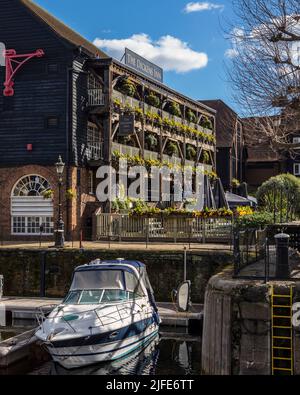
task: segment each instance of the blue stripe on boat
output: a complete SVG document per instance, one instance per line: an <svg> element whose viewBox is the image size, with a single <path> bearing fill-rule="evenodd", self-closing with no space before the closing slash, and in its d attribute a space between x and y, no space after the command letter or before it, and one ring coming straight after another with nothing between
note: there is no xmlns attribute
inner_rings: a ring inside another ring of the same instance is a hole
<svg viewBox="0 0 300 395"><path fill-rule="evenodd" d="M51 355L57 357L61 358L74 357L88 356L106 354L112 353L129 347L134 345L138 343L143 343L133 348L132 349L118 357L116 359L122 358L123 357L129 353L135 350L139 347L144 344L145 341L152 337L153 337L158 334L158 330L156 330L156 331L148 335L143 338L129 344L128 345L107 351L103 352L92 353L84 354L57 354L51 353Z"/></svg>
<svg viewBox="0 0 300 395"><path fill-rule="evenodd" d="M101 334L87 336L79 338L65 340L51 341L53 348L60 348L75 347L96 345L107 344L113 343L128 338L138 335L146 331L149 326L156 322L155 316L150 317L152 318L145 319L135 323L129 325L125 327ZM116 332L119 333L113 339L109 337Z"/></svg>

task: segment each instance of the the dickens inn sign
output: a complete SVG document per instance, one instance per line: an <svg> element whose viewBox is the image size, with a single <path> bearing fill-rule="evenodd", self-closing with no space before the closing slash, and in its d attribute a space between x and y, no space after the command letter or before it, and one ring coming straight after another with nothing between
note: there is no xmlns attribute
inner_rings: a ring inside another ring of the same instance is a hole
<svg viewBox="0 0 300 395"><path fill-rule="evenodd" d="M130 50L126 48L125 51L125 64L130 67L143 74L149 77L162 83L163 81L163 69L143 58Z"/></svg>

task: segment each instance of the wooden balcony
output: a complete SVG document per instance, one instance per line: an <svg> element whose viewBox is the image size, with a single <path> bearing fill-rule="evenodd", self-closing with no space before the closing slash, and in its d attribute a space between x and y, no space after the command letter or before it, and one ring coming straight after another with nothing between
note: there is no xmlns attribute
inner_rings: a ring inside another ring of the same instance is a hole
<svg viewBox="0 0 300 395"><path fill-rule="evenodd" d="M101 107L105 106L105 96L102 90L100 89L88 89L88 103L90 107Z"/></svg>
<svg viewBox="0 0 300 395"><path fill-rule="evenodd" d="M144 158L147 160L158 160L159 158L159 154L156 152L145 150L144 153Z"/></svg>
<svg viewBox="0 0 300 395"><path fill-rule="evenodd" d="M128 155L133 157L135 156L139 156L140 154L140 149L135 147L128 146L121 144L116 143L112 143L112 152L116 151L123 155Z"/></svg>
<svg viewBox="0 0 300 395"><path fill-rule="evenodd" d="M93 142L92 144L88 144L87 147L86 153L87 155L87 159L90 161L98 161L102 159L103 159L103 141L98 141L100 142Z"/></svg>
<svg viewBox="0 0 300 395"><path fill-rule="evenodd" d="M145 112L151 112L157 114L159 114L162 118L166 118L173 121L191 126L193 128L208 134L212 134L212 130L204 128L197 124L189 123L182 118L171 114L168 112L152 106L146 103L144 103ZM127 105L133 108L142 108L144 104L140 101L115 90L113 90L113 100L119 100L122 106L126 106Z"/></svg>

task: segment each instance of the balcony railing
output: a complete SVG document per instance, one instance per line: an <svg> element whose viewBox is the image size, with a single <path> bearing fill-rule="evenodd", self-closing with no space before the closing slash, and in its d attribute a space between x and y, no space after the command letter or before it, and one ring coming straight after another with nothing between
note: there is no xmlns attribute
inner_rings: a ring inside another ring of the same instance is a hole
<svg viewBox="0 0 300 395"><path fill-rule="evenodd" d="M183 123L186 124L199 131L205 132L206 134L210 135L214 132L212 130L204 128L201 126L197 124L191 123L189 123L182 118L180 117L175 116L166 111L162 110L161 112L161 110L146 103L144 105L145 112L150 112L154 113L159 114L163 117L161 118L166 118L174 121L179 123ZM113 97L114 101L116 99L120 101L122 106L124 106L128 105L133 108L142 108L142 104L140 101L114 90L113 93Z"/></svg>
<svg viewBox="0 0 300 395"><path fill-rule="evenodd" d="M120 101L122 106L126 106L127 105L133 108L140 107L140 101L137 100L129 96L123 94L115 90L113 90L113 100L118 100Z"/></svg>
<svg viewBox="0 0 300 395"><path fill-rule="evenodd" d="M144 152L144 158L150 160L148 159L153 160L158 160L159 156L160 155L156 152L154 152L146 150Z"/></svg>
<svg viewBox="0 0 300 395"><path fill-rule="evenodd" d="M116 143L112 143L112 150L113 152L116 151L123 155L135 156L139 156L140 155L140 151L139 148L128 146Z"/></svg>
<svg viewBox="0 0 300 395"><path fill-rule="evenodd" d="M87 146L87 156L88 160L99 160L103 159L103 141L100 141L100 142L89 144Z"/></svg>
<svg viewBox="0 0 300 395"><path fill-rule="evenodd" d="M104 106L105 104L105 96L102 90L100 89L89 89L88 92L88 97L89 105L93 107L98 106Z"/></svg>
<svg viewBox="0 0 300 395"><path fill-rule="evenodd" d="M182 159L178 157L172 156L174 157L171 157L167 155L163 155L163 162L164 162L175 165L181 165L182 163Z"/></svg>
<svg viewBox="0 0 300 395"><path fill-rule="evenodd" d="M139 148L127 146L122 144L112 143L112 152L116 151L123 155L127 155L133 157L142 155ZM164 154L162 158L162 162L165 162L172 165L176 165L181 166L182 164L182 159L179 157L171 156ZM144 153L144 159L148 160L150 159L155 160L159 160L159 154L153 151L145 150ZM210 172L213 170L213 165L201 164L204 168L204 170ZM186 160L184 165L188 166L195 167L195 162ZM104 146L102 144L101 148Z"/></svg>

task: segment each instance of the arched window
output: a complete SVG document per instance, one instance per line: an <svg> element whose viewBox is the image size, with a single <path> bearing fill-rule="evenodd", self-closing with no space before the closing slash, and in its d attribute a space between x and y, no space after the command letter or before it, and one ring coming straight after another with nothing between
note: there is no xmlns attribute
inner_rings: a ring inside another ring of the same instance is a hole
<svg viewBox="0 0 300 395"><path fill-rule="evenodd" d="M50 195L44 193L51 191L50 183L44 178L38 175L28 175L19 180L13 189L11 199L12 230L12 234L19 235L36 235L42 233L45 235L49 235L53 234L53 202L51 198L46 198Z"/></svg>

